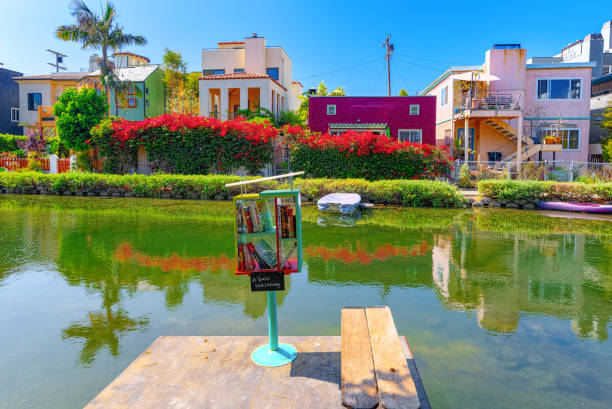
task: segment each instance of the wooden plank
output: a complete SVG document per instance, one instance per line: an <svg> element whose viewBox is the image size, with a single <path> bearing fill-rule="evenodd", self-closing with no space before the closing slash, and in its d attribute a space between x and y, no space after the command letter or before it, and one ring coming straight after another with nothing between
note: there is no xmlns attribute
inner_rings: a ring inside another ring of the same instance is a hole
<svg viewBox="0 0 612 409"><path fill-rule="evenodd" d="M342 341L341 354L341 387L342 403L345 407L353 409L369 409L377 407L379 403L368 327L365 310L361 308L343 308L341 315L341 337Z"/></svg>
<svg viewBox="0 0 612 409"><path fill-rule="evenodd" d="M279 342L291 344L298 349L298 356L292 364L276 368L267 368L252 408L257 409L268 409L272 408L285 409L290 408L297 409L342 408L340 397L340 350L341 342L340 337L334 336L316 337L312 336L298 337L288 336L290 337L279 337Z"/></svg>
<svg viewBox="0 0 612 409"><path fill-rule="evenodd" d="M400 336L400 341L405 358L413 380L415 384L421 407L421 409L431 409L431 406L428 397L418 370L411 350L406 337L404 336Z"/></svg>
<svg viewBox="0 0 612 409"><path fill-rule="evenodd" d="M406 362L395 325L389 307L366 307L366 314L377 384L380 405L386 409L394 409L398 408L409 409L420 409L420 404L418 394Z"/></svg>

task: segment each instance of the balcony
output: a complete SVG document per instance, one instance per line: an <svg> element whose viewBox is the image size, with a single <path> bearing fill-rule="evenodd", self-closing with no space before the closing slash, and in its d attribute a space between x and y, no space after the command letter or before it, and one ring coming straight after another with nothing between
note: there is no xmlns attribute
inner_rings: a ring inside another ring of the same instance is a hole
<svg viewBox="0 0 612 409"><path fill-rule="evenodd" d="M521 92L508 90L497 90L484 93L480 92L472 97L468 94L461 97L459 106L455 108L455 119L461 119L467 117L484 117L513 118L520 116L521 108Z"/></svg>

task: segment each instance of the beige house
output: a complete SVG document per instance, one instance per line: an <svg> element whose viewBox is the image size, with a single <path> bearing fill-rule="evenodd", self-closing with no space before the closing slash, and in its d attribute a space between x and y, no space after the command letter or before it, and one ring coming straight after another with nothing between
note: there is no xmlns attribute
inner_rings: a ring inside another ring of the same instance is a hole
<svg viewBox="0 0 612 409"><path fill-rule="evenodd" d="M292 61L281 46L266 46L266 39L255 34L241 41L219 42L216 49L206 49L202 51L202 77L200 77L200 115L216 117L222 119L232 119L239 109L254 109L259 106L269 110L275 115L288 110L295 110L300 106L298 97L302 92L302 85L296 81L292 81Z"/></svg>

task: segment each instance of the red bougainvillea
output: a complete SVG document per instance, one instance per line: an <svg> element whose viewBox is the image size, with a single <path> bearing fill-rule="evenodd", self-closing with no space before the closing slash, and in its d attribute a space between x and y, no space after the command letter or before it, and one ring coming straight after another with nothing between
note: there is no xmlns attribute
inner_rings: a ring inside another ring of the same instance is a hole
<svg viewBox="0 0 612 409"><path fill-rule="evenodd" d="M452 160L448 157L445 146L439 149L431 145L405 142L382 135L365 132L349 131L340 135L310 133L298 127L286 127L282 130L291 136L292 146L292 168L305 170L307 175L314 177L354 177L370 179L400 179L404 178L419 179L427 179L444 176L449 172Z"/></svg>

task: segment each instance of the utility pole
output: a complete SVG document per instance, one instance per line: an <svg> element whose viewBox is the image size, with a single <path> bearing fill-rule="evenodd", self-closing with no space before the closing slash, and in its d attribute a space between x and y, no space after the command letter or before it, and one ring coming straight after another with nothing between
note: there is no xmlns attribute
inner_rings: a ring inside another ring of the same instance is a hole
<svg viewBox="0 0 612 409"><path fill-rule="evenodd" d="M386 50L386 54L385 59L387 60L388 82L388 96L391 96L390 72L390 59L391 55L394 50L394 45L390 43L391 34L388 34L385 41L382 45Z"/></svg>
<svg viewBox="0 0 612 409"><path fill-rule="evenodd" d="M55 64L51 63L48 63L48 65L52 65L51 66L56 68L56 72L59 72L61 68L61 70L67 70L67 68L61 65L63 62L63 58L67 57L67 55L48 49L45 51L51 52L49 53L55 54L55 58L56 60Z"/></svg>

